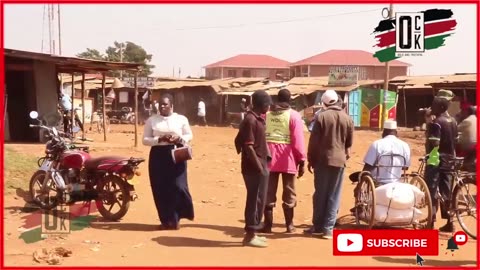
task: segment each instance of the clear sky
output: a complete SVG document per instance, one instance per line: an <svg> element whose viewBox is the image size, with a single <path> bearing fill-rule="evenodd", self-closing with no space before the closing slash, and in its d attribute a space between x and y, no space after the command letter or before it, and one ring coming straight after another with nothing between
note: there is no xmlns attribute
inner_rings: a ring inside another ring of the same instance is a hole
<svg viewBox="0 0 480 270"><path fill-rule="evenodd" d="M297 61L331 49L359 49L375 53L373 30L382 19L381 10L389 5L328 5L324 4L306 5L295 4L281 5L169 5L165 4L149 5L132 4L124 5L86 5L62 4L61 12L62 55L71 56L84 51L87 47L97 49L102 52L115 41L130 41L140 45L153 55L154 76L171 76L174 67L177 75L180 66L182 77L202 75L202 66L239 54L266 54L289 61ZM434 8L442 8L451 9L458 24L454 35L448 38L444 47L428 51L422 57L406 57L399 59L413 65L410 71L412 75L446 74L468 72L476 72L476 5L408 5L394 4L394 12L416 12ZM42 34L48 52L48 31L47 16L43 24L43 15L44 5L36 4L7 4L5 8L4 26L5 32L5 47L15 49L41 52ZM58 42L58 34L54 35Z"/></svg>

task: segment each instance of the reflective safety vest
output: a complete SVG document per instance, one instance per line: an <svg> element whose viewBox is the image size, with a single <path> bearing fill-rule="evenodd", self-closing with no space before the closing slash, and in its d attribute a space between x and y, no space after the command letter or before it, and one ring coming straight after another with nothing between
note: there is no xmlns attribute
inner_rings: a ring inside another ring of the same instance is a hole
<svg viewBox="0 0 480 270"><path fill-rule="evenodd" d="M290 108L289 110L275 111L271 111L266 114L266 140L267 142L283 144L290 144L291 139L290 138Z"/></svg>

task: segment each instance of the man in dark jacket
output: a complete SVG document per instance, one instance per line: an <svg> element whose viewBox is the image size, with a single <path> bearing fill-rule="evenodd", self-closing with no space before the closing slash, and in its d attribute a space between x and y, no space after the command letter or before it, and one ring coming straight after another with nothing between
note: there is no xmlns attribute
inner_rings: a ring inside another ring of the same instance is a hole
<svg viewBox="0 0 480 270"><path fill-rule="evenodd" d="M235 139L235 145L238 153L241 153L241 169L247 192L244 216L245 220L245 236L242 243L247 246L258 247L267 247L266 238L258 236L254 233L262 228L261 223L263 212L265 208L269 177L268 162L270 155L266 141L265 126L265 121L261 115L267 112L271 103L271 98L268 93L262 90L258 90L252 96L253 109L247 112L244 120L240 124L238 133Z"/></svg>
<svg viewBox="0 0 480 270"><path fill-rule="evenodd" d="M344 171L346 161L349 157L349 152L352 145L354 124L350 116L346 114L344 110L337 105L338 100L338 96L336 92L332 90L327 90L322 96L322 102L326 108L325 112L320 113L315 124L309 141L307 157L308 161L308 170L312 173L312 167L314 170L314 181L315 191L313 197L313 226L304 232L309 234L317 233L322 234L323 239L332 239L332 233L338 211Z"/></svg>

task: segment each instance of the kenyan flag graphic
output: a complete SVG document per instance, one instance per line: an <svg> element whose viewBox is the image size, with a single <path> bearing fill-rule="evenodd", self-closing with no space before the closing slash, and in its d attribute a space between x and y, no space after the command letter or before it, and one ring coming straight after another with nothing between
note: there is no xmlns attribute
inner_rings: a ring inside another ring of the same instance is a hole
<svg viewBox="0 0 480 270"><path fill-rule="evenodd" d="M429 10L423 11L425 24L424 29L424 34L425 38L424 45L425 50L430 50L438 48L445 45L445 39L451 35L457 24L456 20L452 18L453 14L452 10L438 9L431 9ZM377 42L376 46L380 48L374 55L380 62L385 62L400 58L396 56L396 37L395 18L391 19L388 19L381 21L374 31Z"/></svg>
<svg viewBox="0 0 480 270"><path fill-rule="evenodd" d="M97 206L95 201L90 204L75 204L68 207L68 218L67 222L69 222L70 231L75 231L82 230L89 227L91 222L97 220ZM25 212L29 212L29 214L21 218L24 220L24 224L21 229L22 234L18 237L26 243L34 243L43 240L42 232L44 224L42 224L42 216L46 213L42 210L29 208L25 207ZM49 217L50 220L53 220L53 217Z"/></svg>

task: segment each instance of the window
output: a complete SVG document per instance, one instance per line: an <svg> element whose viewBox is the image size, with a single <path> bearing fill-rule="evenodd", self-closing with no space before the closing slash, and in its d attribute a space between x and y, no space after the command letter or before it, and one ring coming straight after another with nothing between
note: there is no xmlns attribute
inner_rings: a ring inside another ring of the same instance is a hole
<svg viewBox="0 0 480 270"><path fill-rule="evenodd" d="M251 70L243 70L242 75L242 77L251 77Z"/></svg>
<svg viewBox="0 0 480 270"><path fill-rule="evenodd" d="M283 70L276 70L275 77L276 79L280 79L284 78L285 75Z"/></svg>
<svg viewBox="0 0 480 270"><path fill-rule="evenodd" d="M228 70L227 72L227 76L230 77L236 77L236 70Z"/></svg>

